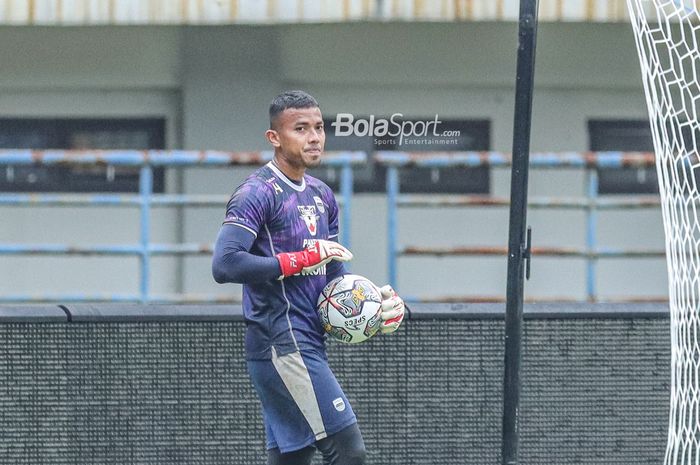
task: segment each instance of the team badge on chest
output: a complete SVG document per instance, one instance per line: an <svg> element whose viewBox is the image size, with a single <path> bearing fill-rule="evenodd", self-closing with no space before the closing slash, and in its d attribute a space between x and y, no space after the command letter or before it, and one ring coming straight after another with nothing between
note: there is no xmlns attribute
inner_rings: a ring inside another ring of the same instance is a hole
<svg viewBox="0 0 700 465"><path fill-rule="evenodd" d="M298 211L299 209L301 219L303 220L309 232L312 236L316 236L317 232L317 224L319 216L316 213L316 206L298 206Z"/></svg>

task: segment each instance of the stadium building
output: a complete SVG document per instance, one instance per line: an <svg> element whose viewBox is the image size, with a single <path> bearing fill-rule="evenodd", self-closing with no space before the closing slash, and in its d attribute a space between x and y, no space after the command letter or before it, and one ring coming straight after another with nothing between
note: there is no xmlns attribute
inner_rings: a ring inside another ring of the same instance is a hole
<svg viewBox="0 0 700 465"><path fill-rule="evenodd" d="M356 259L352 269L384 282L389 277L385 169L371 163L373 151L511 151L518 1L201 1L7 1L0 8L2 148L219 150L236 152L265 150L266 104L280 89L303 88L317 97L328 121L327 150L358 150L368 152L370 163L356 168L350 232ZM623 0L589 2L541 1L531 149L533 153L652 149L633 38ZM592 280L596 299L663 297L666 293L665 265L662 256L592 259L564 254L537 257L527 296L587 300ZM2 292L13 294L132 294L138 286L138 257L5 256L0 271ZM4 207L3 243L131 244L139 239L137 208ZM584 251L588 248L664 250L658 210L599 211L591 239L586 208L532 210L535 246ZM498 297L504 295L504 255L474 255L457 257L397 256L397 287L421 299L454 296ZM394 246L506 247L507 207L423 208L400 209ZM137 190L134 169L82 168L61 179L43 169L14 166L1 172L0 190ZM509 169L483 166L474 170L425 168L401 171L401 189L408 192L477 193L508 199ZM208 256L160 256L152 261L150 290L155 294L231 294L210 281ZM224 207L160 208L153 211L151 240L160 243L208 243L214 239ZM462 135L439 141L413 137L400 144L392 137L336 136L331 124L338 113L360 118L397 118L402 121L440 121L440 130ZM155 192L228 195L250 168L166 169L155 173ZM531 197L585 197L590 194L586 169L562 167L532 171ZM602 170L598 192L648 192L656 189L653 169L634 168L622 173ZM339 176L328 169L318 173L337 187ZM427 284L421 275L426 268L441 278ZM589 262L594 262L595 277L588 278Z"/></svg>

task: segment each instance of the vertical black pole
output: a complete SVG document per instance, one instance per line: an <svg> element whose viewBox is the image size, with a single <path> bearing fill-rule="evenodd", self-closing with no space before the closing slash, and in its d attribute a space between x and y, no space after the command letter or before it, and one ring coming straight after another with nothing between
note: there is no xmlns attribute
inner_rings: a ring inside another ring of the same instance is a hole
<svg viewBox="0 0 700 465"><path fill-rule="evenodd" d="M523 297L525 260L529 255L526 238L527 193L531 118L537 25L537 0L520 0L520 6L515 105L514 116L513 157L511 179L511 191L507 285L507 295L505 325L505 357L502 444L502 465L518 465L519 437L518 423L521 383L520 377Z"/></svg>

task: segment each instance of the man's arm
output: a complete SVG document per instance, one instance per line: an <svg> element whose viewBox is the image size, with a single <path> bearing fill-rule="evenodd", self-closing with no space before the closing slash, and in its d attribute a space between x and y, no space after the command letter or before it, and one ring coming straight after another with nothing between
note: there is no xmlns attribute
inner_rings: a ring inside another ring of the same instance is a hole
<svg viewBox="0 0 700 465"><path fill-rule="evenodd" d="M249 283L275 280L281 275L280 263L276 257L262 257L248 253L255 239L253 234L243 228L230 224L223 224L220 230L214 248L212 263L212 273L216 283Z"/></svg>
<svg viewBox="0 0 700 465"><path fill-rule="evenodd" d="M275 257L262 257L248 253L256 237L246 229L232 224L224 224L221 228L215 244L212 262L212 273L216 283L242 283L242 284L280 279L305 271L309 272L330 262L351 260L352 256L350 252L339 244L331 241L319 240L302 251L277 254Z"/></svg>

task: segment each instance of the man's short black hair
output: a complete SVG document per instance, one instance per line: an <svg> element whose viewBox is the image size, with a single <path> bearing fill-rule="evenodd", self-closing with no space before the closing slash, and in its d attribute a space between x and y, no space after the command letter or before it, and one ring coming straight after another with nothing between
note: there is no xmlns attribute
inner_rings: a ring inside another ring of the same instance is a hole
<svg viewBox="0 0 700 465"><path fill-rule="evenodd" d="M269 110L270 128L273 128L274 122L278 115L287 109L319 108L318 103L314 97L304 91L298 90L292 90L290 91L286 91L280 94L273 99L270 105Z"/></svg>

